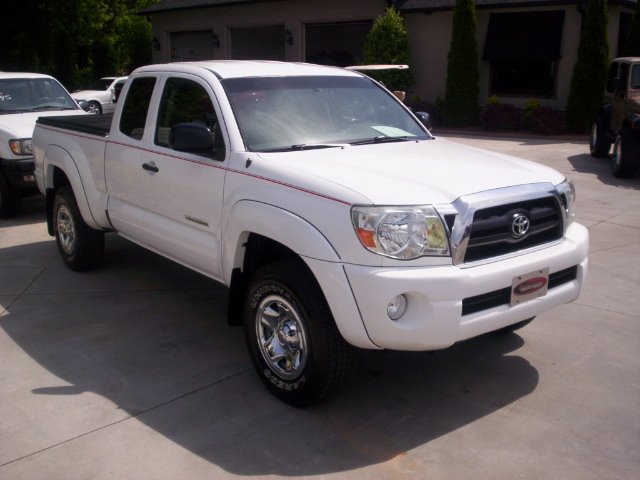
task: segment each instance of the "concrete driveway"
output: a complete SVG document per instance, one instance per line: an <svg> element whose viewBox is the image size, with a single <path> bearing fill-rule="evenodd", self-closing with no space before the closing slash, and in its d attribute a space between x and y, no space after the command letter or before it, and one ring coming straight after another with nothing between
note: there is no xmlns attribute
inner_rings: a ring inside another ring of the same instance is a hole
<svg viewBox="0 0 640 480"><path fill-rule="evenodd" d="M443 351L427 353L367 352L350 389L330 403L308 410L291 409L268 394L251 368L240 329L225 325L226 290L213 282L110 234L105 265L95 272L76 274L62 266L53 239L47 235L41 198L26 202L25 213L15 220L0 222L0 480L146 479L200 479L305 477L340 479L632 479L640 472L640 178L619 181L610 175L608 162L588 157L586 142L450 137L455 141L517 155L549 165L572 177L578 189L578 217L591 231L590 277L580 300L545 314L517 334L476 338Z"/></svg>

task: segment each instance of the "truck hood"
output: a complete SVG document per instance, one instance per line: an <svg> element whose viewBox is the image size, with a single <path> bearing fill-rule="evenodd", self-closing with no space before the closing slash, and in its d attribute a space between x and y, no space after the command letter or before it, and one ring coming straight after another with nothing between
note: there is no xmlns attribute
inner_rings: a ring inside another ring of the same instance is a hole
<svg viewBox="0 0 640 480"><path fill-rule="evenodd" d="M337 184L369 199L373 205L392 205L447 204L464 195L510 186L535 183L562 183L564 176L551 168L532 162L501 154L462 145L440 138L432 140L413 142L392 143L301 151L270 153L260 153L260 157L290 172L295 169L301 174L299 178L310 176ZM315 182L310 180L306 188L314 188Z"/></svg>
<svg viewBox="0 0 640 480"><path fill-rule="evenodd" d="M82 91L78 91L71 94L72 97L77 100L90 100L105 97L109 97L110 93L109 91L91 90L84 90Z"/></svg>
<svg viewBox="0 0 640 480"><path fill-rule="evenodd" d="M18 113L12 114L0 115L0 134L8 139L13 138L32 138L33 132L37 118L48 116L57 116L76 115L85 113L82 109L76 110L61 110L38 112Z"/></svg>

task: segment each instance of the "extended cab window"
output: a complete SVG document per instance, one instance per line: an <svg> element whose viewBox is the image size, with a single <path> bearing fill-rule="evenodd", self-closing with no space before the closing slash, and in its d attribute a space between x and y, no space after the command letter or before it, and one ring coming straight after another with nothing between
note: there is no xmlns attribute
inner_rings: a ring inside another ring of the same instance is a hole
<svg viewBox="0 0 640 480"><path fill-rule="evenodd" d="M155 136L155 143L158 145L202 155L219 160L224 159L225 152L224 143L215 111L211 98L205 89L199 84L191 80L180 78L168 78L162 96L158 116L158 121Z"/></svg>
<svg viewBox="0 0 640 480"><path fill-rule="evenodd" d="M630 85L630 89L635 90L636 90L640 89L640 64L635 64L632 68L631 78Z"/></svg>
<svg viewBox="0 0 640 480"><path fill-rule="evenodd" d="M119 128L121 132L130 137L138 140L142 139L147 115L156 80L154 77L142 77L134 79L129 88L122 111Z"/></svg>

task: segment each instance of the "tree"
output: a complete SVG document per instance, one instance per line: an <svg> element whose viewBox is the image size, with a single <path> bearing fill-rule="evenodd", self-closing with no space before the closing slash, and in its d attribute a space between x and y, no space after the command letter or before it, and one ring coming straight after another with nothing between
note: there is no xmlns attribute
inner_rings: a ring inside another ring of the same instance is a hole
<svg viewBox="0 0 640 480"><path fill-rule="evenodd" d="M452 35L448 57L446 86L443 115L446 124L457 126L469 125L477 122L479 113L479 72L477 46L475 37L476 31L476 12L474 0L457 0L453 15Z"/></svg>
<svg viewBox="0 0 640 480"><path fill-rule="evenodd" d="M151 29L147 19L136 13L158 0L20 0L3 4L3 18L11 19L0 30L0 43L6 48L0 49L0 66L2 70L14 70L31 71L52 74L71 90L104 75L120 75L151 61Z"/></svg>
<svg viewBox="0 0 640 480"><path fill-rule="evenodd" d="M386 11L384 15L378 17L366 38L363 50L363 64L409 64L410 56L410 43L401 15L391 6ZM410 70L383 70L367 72L370 76L381 82L391 90L407 90L413 83L413 77Z"/></svg>
<svg viewBox="0 0 640 480"><path fill-rule="evenodd" d="M624 53L625 56L640 56L640 0L636 0L636 7L631 23L629 30L626 37Z"/></svg>
<svg viewBox="0 0 640 480"><path fill-rule="evenodd" d="M609 47L607 35L608 11L607 0L589 0L584 27L580 40L577 59L573 71L566 111L566 121L568 130L579 133L587 132L596 117L602 102L609 63Z"/></svg>

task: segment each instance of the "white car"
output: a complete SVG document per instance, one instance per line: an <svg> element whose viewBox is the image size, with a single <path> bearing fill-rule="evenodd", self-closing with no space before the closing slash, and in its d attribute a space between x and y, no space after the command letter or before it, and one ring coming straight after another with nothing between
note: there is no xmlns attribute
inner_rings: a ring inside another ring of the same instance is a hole
<svg viewBox="0 0 640 480"><path fill-rule="evenodd" d="M98 80L86 90L77 91L73 93L73 98L78 102L82 100L88 102L87 111L96 114L111 113L114 111L118 95L127 78L128 77L105 77Z"/></svg>
<svg viewBox="0 0 640 480"><path fill-rule="evenodd" d="M31 193L37 193L33 172L32 135L36 119L45 116L53 116L74 115L84 113L73 100L69 94L59 82L50 76L34 73L0 72L0 218L6 218L16 214L22 197Z"/></svg>

